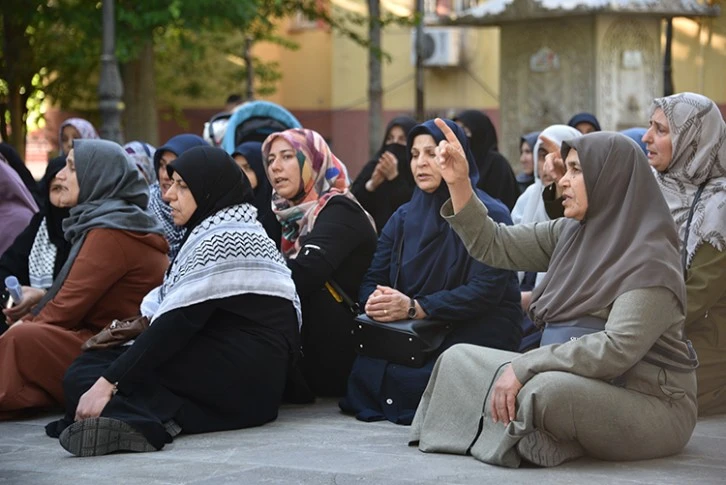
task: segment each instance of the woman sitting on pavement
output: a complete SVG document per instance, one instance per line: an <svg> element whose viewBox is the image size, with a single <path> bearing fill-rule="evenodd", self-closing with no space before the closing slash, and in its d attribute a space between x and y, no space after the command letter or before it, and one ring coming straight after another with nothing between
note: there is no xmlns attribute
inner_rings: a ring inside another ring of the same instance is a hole
<svg viewBox="0 0 726 485"><path fill-rule="evenodd" d="M452 322L454 329L422 368L414 368L364 356L357 356L348 384L346 397L340 402L340 407L363 421L389 420L398 424L410 424L437 357L445 349L457 343L468 343L515 351L520 343L522 317L516 273L489 267L471 258L457 235L439 215L438 210L449 197L447 186L441 177L435 154L436 145L445 138L432 120L416 126L409 132L407 149L411 155L410 165L417 187L410 202L400 207L385 226L379 239L374 258L363 281L359 295L369 317L380 322L393 322L409 319L432 319ZM509 225L511 221L506 206L478 189L475 194L485 204L496 221ZM462 145L467 156L472 186L476 186L478 171L464 131L453 122L446 122Z"/></svg>
<svg viewBox="0 0 726 485"><path fill-rule="evenodd" d="M53 159L49 162L40 185L43 196L40 211L35 214L26 228L0 258L0 283L8 276L15 276L21 285L46 290L52 286L53 281L67 260L71 245L64 237L62 222L69 214L69 208L60 207L62 186L56 176L65 166L65 155ZM3 321L0 325L0 334L8 329ZM0 298L0 307L5 308L6 301Z"/></svg>
<svg viewBox="0 0 726 485"><path fill-rule="evenodd" d="M311 130L291 129L269 135L263 145L263 153L267 174L273 189L273 211L282 227L281 250L291 270L297 291L302 301L303 321L301 336L303 353L302 370L305 380L314 394L321 396L342 396L345 392L346 384L355 356L352 333L353 314L341 299L341 291L354 300L376 247L376 235L372 220L348 189L349 183L345 165L334 155L321 135Z"/></svg>
<svg viewBox="0 0 726 485"><path fill-rule="evenodd" d="M359 201L363 208L373 217L377 232L380 233L388 220L399 207L410 200L415 186L408 161L408 154L406 150L407 135L417 123L413 118L406 116L399 116L390 121L386 128L382 146L372 159L363 168L351 186L351 191Z"/></svg>
<svg viewBox="0 0 726 485"><path fill-rule="evenodd" d="M66 417L47 426L47 434L60 437L61 446L76 456L95 456L117 451L158 451L178 433L197 433L236 429L261 425L276 419L283 392L290 358L298 344L299 304L291 276L282 256L256 219L250 184L230 156L220 149L207 146L192 148L170 163L167 169L173 184L167 193L175 223L186 230L184 241L162 284L145 297L140 310L152 323L130 346L84 352L70 367L63 382L67 400Z"/></svg>
<svg viewBox="0 0 726 485"><path fill-rule="evenodd" d="M63 222L64 235L72 245L67 259L48 291L24 285L22 301L5 312L10 328L0 338L0 419L8 419L32 408L56 406L63 403L62 377L67 368L80 353L82 344L115 318L134 316L144 295L161 282L168 260L166 256L167 246L158 223L146 210L149 196L146 182L129 160L121 147L113 142L97 140L76 140L66 160L66 165L56 176L62 187L58 205L71 208L70 214Z"/></svg>
<svg viewBox="0 0 726 485"><path fill-rule="evenodd" d="M149 208L163 226L164 235L169 243L169 259L173 260L179 249L186 230L173 224L170 205L164 197L172 183L165 167L187 150L199 146L208 146L204 139L196 135L190 134L182 134L173 137L155 151L153 158L155 172L157 176L157 181L149 186L150 196Z"/></svg>
<svg viewBox="0 0 726 485"><path fill-rule="evenodd" d="M686 278L687 304L685 326L686 337L691 340L699 358L698 379L698 396L699 416L726 413L726 125L716 104L704 96L692 93L682 93L654 100L649 128L643 137L651 166L657 171L656 179L679 230L683 270Z"/></svg>
<svg viewBox="0 0 726 485"><path fill-rule="evenodd" d="M465 154L453 133L447 130L447 140L439 145L441 170L452 197L440 211L459 235L472 256L496 267L540 271L549 267L546 277L534 291L530 311L534 322L545 327L545 337L553 343L523 354L458 344L440 356L413 422L412 442L423 451L468 454L489 464L518 467L523 460L542 466L553 466L584 455L607 460L640 460L677 454L689 440L696 422L696 354L684 338L686 293L681 271L676 227L639 145L618 133L593 133L561 145L567 171L559 182L564 194L565 218L530 225L502 226L487 217L487 208L473 196Z"/></svg>

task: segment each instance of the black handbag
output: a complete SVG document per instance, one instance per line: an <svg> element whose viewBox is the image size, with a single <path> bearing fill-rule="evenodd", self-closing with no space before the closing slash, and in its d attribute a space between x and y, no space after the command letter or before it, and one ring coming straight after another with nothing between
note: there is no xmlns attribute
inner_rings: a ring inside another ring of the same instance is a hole
<svg viewBox="0 0 726 485"><path fill-rule="evenodd" d="M390 323L382 323L374 320L363 313L356 316L352 333L354 338L357 354L384 360L397 364L418 368L422 367L427 361L429 356L440 348L452 327L450 322L432 319L411 319ZM357 306L334 282L329 282L355 314ZM392 287L396 288L400 271L400 264L402 252L403 240L402 238L398 248L398 270Z"/></svg>
<svg viewBox="0 0 726 485"><path fill-rule="evenodd" d="M426 319L418 320L414 319L388 323L377 322L365 314L361 314L356 318L353 332L357 354L384 360L397 364L418 368L422 367L428 361L428 357L440 348L451 329L451 324L443 321Z"/></svg>

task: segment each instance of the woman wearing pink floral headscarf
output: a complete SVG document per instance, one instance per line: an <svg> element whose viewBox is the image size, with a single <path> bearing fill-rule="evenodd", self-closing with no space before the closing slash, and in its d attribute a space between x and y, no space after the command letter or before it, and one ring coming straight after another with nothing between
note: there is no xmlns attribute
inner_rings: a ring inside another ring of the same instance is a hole
<svg viewBox="0 0 726 485"><path fill-rule="evenodd" d="M72 147L73 141L75 139L98 139L99 135L93 125L88 121L82 118L69 118L63 121L59 129L59 149L61 155L68 154Z"/></svg>
<svg viewBox="0 0 726 485"><path fill-rule="evenodd" d="M350 183L345 165L334 155L321 135L314 131L305 129L292 129L270 135L262 146L264 166L272 187L272 209L282 228L280 246L290 268L302 303L303 325L301 330L304 358L302 368L305 380L315 394L325 396L342 396L355 355L351 332L353 316L346 304L340 301L341 291L355 300L359 287L376 247L376 234L372 220L349 191Z"/></svg>

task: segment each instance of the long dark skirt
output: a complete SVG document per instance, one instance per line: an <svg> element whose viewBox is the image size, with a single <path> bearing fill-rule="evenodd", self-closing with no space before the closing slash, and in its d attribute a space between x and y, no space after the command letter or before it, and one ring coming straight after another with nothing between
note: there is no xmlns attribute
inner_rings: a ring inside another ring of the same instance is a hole
<svg viewBox="0 0 726 485"><path fill-rule="evenodd" d="M278 342L241 331L244 335L244 345L235 345L234 361L229 360L229 352L221 352L220 346L228 343L218 335L213 337L197 335L184 349L138 382L125 383L106 405L100 416L121 420L141 432L152 445L159 449L173 440L164 425L172 420L179 425L184 433L198 433L237 429L261 425L276 419L283 392L291 353L283 339ZM48 425L45 430L49 436L56 437L73 422L77 405L81 397L126 349L122 348L85 352L69 367L64 379L67 412L64 418Z"/></svg>

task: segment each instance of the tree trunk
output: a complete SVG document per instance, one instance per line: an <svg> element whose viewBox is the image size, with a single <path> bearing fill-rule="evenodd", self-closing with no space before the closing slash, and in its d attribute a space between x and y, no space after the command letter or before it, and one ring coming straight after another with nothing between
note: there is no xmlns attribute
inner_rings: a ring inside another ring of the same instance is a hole
<svg viewBox="0 0 726 485"><path fill-rule="evenodd" d="M246 70L246 96L245 94L246 101L252 101L254 98L254 67L251 52L253 41L250 36L246 36L244 44L243 57Z"/></svg>
<svg viewBox="0 0 726 485"><path fill-rule="evenodd" d="M369 72L368 85L369 112L368 127L369 149L369 156L372 157L379 147L382 127L383 109L382 71L381 64L381 35L380 12L380 0L368 0L369 20L369 35L370 45L368 55L368 68Z"/></svg>
<svg viewBox="0 0 726 485"><path fill-rule="evenodd" d="M9 94L10 127L9 142L17 151L25 161L25 155L27 128L25 123L27 116L27 96L20 93L20 87L11 81L8 82Z"/></svg>
<svg viewBox="0 0 726 485"><path fill-rule="evenodd" d="M155 84L153 42L150 37L142 48L137 59L126 63L122 67L122 75L124 87L124 130L126 142L137 140L147 142L155 146L159 145L158 118Z"/></svg>

